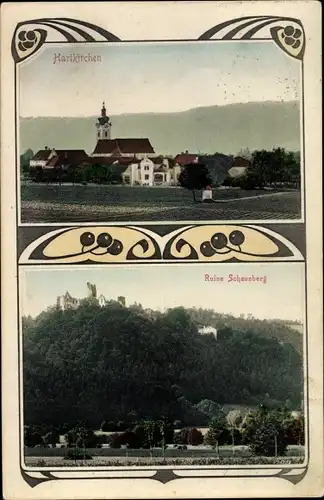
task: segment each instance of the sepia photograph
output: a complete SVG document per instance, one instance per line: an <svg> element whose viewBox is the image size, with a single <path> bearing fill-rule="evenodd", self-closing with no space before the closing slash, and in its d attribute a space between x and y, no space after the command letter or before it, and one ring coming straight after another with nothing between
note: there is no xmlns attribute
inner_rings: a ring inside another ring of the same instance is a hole
<svg viewBox="0 0 324 500"><path fill-rule="evenodd" d="M200 466L302 464L306 461L305 435L304 350L305 333L304 300L304 265L300 263L284 264L228 264L209 266L207 271L200 266L141 266L87 269L23 269L20 274L21 310L23 413L22 444L25 467L54 467Z"/></svg>
<svg viewBox="0 0 324 500"><path fill-rule="evenodd" d="M37 55L20 64L17 77L19 170L22 223L95 222L131 222L229 220L300 220L302 216L301 114L302 98L301 61L288 55L270 40L244 42L234 40L229 43L219 41L199 43L163 43L83 44L67 47L53 45L41 48Z"/></svg>

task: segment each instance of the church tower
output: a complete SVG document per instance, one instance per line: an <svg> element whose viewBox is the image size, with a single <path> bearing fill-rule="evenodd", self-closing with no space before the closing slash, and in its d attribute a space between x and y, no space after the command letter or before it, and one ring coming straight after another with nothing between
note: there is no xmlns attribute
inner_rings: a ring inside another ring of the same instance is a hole
<svg viewBox="0 0 324 500"><path fill-rule="evenodd" d="M101 115L102 116L98 117L98 120L96 124L97 132L97 140L101 139L105 139L107 140L111 139L111 129L112 125L110 119L106 114L105 102L103 102L103 105L101 111Z"/></svg>

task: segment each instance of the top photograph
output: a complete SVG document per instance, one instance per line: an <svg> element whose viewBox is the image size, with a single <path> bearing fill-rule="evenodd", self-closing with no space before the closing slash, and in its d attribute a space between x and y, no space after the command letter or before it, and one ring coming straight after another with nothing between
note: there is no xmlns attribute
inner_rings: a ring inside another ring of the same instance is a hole
<svg viewBox="0 0 324 500"><path fill-rule="evenodd" d="M281 50L273 41L231 41L52 44L44 45L36 54L17 66L16 79L17 111L17 182L20 224L97 223L158 223L230 221L301 221L303 217L303 201L302 62Z"/></svg>

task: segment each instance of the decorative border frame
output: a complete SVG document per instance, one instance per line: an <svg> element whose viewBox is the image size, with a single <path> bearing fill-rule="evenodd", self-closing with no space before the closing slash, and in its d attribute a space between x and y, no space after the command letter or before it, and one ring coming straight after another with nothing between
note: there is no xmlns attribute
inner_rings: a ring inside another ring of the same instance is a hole
<svg viewBox="0 0 324 500"><path fill-rule="evenodd" d="M301 61L303 73L303 59L305 51L305 33L301 21L295 18L274 16L248 16L227 21L212 27L196 39L132 40L126 42L152 42L213 41L217 40L228 41L246 41L267 40L272 41L289 56ZM87 22L69 18L41 18L18 23L12 37L11 52L16 66L35 54L46 43L74 43L123 42L120 38L100 27ZM309 461L305 464L280 467L280 465L268 466L233 467L229 466L217 467L168 468L158 467L147 469L127 469L133 474L123 476L135 479L146 477L165 483L183 477L226 477L230 478L245 477L276 477L287 480L294 484L300 482L306 474ZM39 469L27 470L22 464L22 457L19 458L22 477L32 488L45 481L61 479L97 478L116 479L116 473L110 468L80 469L64 468L60 470ZM164 237L150 236L152 242L160 251L160 260L170 262L174 256L165 256L165 247L180 233L188 233L205 226L196 223L188 227L181 223L175 223L180 224L179 229L168 234ZM306 256L302 255L298 249L279 233L272 234L286 249L281 259L293 261L305 261L305 274L307 283L307 273ZM17 261L17 276L20 265L45 263L44 256L36 260L30 252L43 243L44 238L40 238L28 246ZM309 435L308 422L307 341L307 306L306 308L306 323L304 360L306 385L307 415L306 435ZM244 231L248 229L256 230L255 222L234 221ZM150 224L145 222L131 225L123 224L121 228L135 230L143 236L143 229L134 227ZM186 259L186 263L202 261L201 254L197 253L193 259ZM22 228L27 225L19 223L17 211L18 242ZM16 197L20 199L18 188L17 168L16 171ZM305 218L305 189L303 185L303 206ZM303 148L304 182L305 186L305 153ZM258 226L258 230L269 235L265 227ZM185 239L180 251L189 245ZM141 258L131 259L127 259L138 264ZM115 225L108 225L111 231L118 229ZM286 220L285 223L302 222L294 220ZM307 458L309 458L309 445L307 440ZM223 226L231 226L234 224L225 222ZM280 261L279 254L272 261ZM292 256L287 254L287 248L292 252ZM17 120L17 108L15 104L15 115ZM31 224L30 226L45 225L47 224ZM305 143L304 130L303 126L303 143ZM260 252L257 260L262 261ZM17 123L15 129L17 144ZM200 247L204 242L198 239ZM128 470L118 469L126 474ZM60 226L65 225L59 223L53 225ZM143 263L149 263L144 257ZM21 362L22 353L18 353ZM19 420L23 419L20 411ZM19 382L20 395L22 390ZM68 227L65 231L74 229ZM148 237L147 229L144 233ZM150 262L157 263L155 259ZM118 478L123 478L119 473ZM22 437L20 432L20 443Z"/></svg>

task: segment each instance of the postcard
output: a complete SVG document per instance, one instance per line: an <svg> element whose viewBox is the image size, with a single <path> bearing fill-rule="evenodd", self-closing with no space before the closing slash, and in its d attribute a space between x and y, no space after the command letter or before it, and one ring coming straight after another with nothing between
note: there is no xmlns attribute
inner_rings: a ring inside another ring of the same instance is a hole
<svg viewBox="0 0 324 500"><path fill-rule="evenodd" d="M1 201L2 243L2 445L4 498L21 500L98 499L311 497L323 495L323 339L321 213L321 40L320 3L312 1L153 2L4 3L1 12Z"/></svg>

